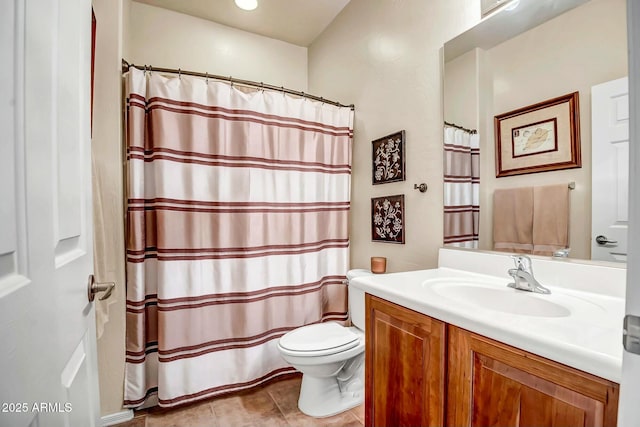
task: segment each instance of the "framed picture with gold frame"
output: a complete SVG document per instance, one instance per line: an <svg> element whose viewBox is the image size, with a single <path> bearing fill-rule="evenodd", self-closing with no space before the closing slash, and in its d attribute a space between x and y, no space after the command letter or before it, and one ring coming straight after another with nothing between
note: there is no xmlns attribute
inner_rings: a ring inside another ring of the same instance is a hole
<svg viewBox="0 0 640 427"><path fill-rule="evenodd" d="M496 177L500 177L581 167L580 135L579 130L579 98L578 91L495 116L494 121L495 126L496 160Z"/></svg>

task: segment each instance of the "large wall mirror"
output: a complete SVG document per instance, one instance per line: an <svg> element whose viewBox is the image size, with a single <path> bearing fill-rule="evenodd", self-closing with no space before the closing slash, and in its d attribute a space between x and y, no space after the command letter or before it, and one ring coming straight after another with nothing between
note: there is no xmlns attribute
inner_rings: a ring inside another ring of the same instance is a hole
<svg viewBox="0 0 640 427"><path fill-rule="evenodd" d="M494 215L493 194L498 189L567 183L575 187L569 193L569 258L595 259L626 262L626 236L628 177L628 131L624 135L624 127L628 128L628 98L622 88L604 101L592 94L592 87L618 80L623 83L628 72L627 59L626 0L513 0L472 28L444 45L444 121L469 130L477 130L479 149L479 211L478 249L493 250ZM496 167L494 117L515 110L568 94L578 91L581 167L508 176L496 177ZM599 226L592 219L592 211L603 208L611 209L612 220ZM592 138L594 132L603 135L613 149L608 155L595 146L602 138ZM611 243L595 243L597 235L605 236ZM602 229L592 231L592 223ZM603 165L608 169L603 172L598 168Z"/></svg>

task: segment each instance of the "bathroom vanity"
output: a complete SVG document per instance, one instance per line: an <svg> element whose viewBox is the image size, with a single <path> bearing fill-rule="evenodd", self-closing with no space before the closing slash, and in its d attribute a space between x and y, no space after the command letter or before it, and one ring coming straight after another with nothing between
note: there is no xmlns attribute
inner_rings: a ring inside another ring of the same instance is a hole
<svg viewBox="0 0 640 427"><path fill-rule="evenodd" d="M367 309L366 362L366 426L392 425L396 426L437 425L468 426L615 426L618 395L617 384L443 322L368 294L366 298Z"/></svg>
<svg viewBox="0 0 640 427"><path fill-rule="evenodd" d="M352 285L366 291L366 425L456 425L539 426L554 425L615 426L622 355L622 321L624 309L624 269L601 265L591 265L534 258L533 264L539 281L551 290L551 295L539 295L507 288L510 259L505 255L441 249L438 269L380 275L356 279Z"/></svg>

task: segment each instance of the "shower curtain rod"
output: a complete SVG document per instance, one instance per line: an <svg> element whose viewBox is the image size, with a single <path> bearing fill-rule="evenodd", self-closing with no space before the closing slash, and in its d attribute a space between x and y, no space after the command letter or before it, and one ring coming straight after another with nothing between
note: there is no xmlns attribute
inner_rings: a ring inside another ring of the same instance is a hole
<svg viewBox="0 0 640 427"><path fill-rule="evenodd" d="M253 87L261 89L267 89L277 91L294 95L313 100L340 107L347 107L354 111L355 107L353 104L345 105L338 102L329 100L303 92L254 81L240 79L236 79L230 76L228 77L205 73L176 69L155 67L148 65L141 66L130 63L122 58L122 73L127 72L131 67L141 70L147 70L152 72L167 73L200 77L207 78L235 83L240 85Z"/></svg>
<svg viewBox="0 0 640 427"><path fill-rule="evenodd" d="M473 129L468 129L458 125L444 121L444 124L448 126L456 128L467 132L472 134L476 134L477 132L477 130Z"/></svg>

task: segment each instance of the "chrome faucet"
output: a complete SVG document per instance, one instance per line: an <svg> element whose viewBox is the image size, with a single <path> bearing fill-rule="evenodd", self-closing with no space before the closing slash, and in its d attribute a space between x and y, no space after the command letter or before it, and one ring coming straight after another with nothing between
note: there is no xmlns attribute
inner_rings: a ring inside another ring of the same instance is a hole
<svg viewBox="0 0 640 427"><path fill-rule="evenodd" d="M514 255L510 257L514 260L516 267L508 270L508 273L515 281L506 285L515 289L537 293L546 294L551 294L550 290L541 285L534 277L532 267L532 261L527 255Z"/></svg>
<svg viewBox="0 0 640 427"><path fill-rule="evenodd" d="M564 249L559 249L553 252L552 257L555 258L567 258L571 249L569 248L562 248Z"/></svg>

